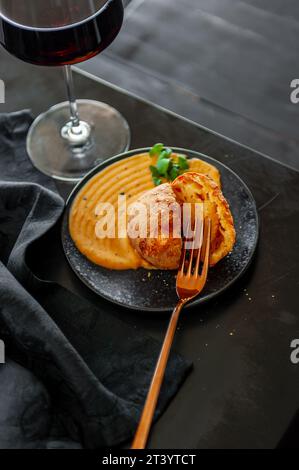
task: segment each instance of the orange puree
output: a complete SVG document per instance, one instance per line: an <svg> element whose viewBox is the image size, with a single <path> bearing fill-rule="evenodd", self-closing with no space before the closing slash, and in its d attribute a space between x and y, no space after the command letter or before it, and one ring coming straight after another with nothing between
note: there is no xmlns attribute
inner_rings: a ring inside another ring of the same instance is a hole
<svg viewBox="0 0 299 470"><path fill-rule="evenodd" d="M126 233L124 238L107 238L101 239L96 236L96 226L99 219L95 212L99 203L111 203L115 208L115 233L117 237L118 231L117 216L119 195L126 195L128 206L144 192L154 187L149 167L157 162L147 154L141 154L118 161L107 167L88 181L74 200L70 213L69 226L71 236L79 251L94 263L110 269L118 270L135 269L142 267L153 269L153 267L143 260L132 247ZM189 161L191 171L208 174L219 183L219 173L214 167L200 160L193 159Z"/></svg>

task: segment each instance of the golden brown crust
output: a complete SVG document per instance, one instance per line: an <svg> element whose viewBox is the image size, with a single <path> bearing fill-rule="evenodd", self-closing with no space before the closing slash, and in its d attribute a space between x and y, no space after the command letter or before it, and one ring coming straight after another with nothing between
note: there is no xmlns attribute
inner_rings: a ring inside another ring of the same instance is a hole
<svg viewBox="0 0 299 470"><path fill-rule="evenodd" d="M220 189L221 187L221 176L219 171L216 167L209 163L205 161L195 158L193 158L189 160L190 170L190 172L194 172L202 174L208 176L217 184Z"/></svg>
<svg viewBox="0 0 299 470"><path fill-rule="evenodd" d="M181 211L169 211L170 207L185 203L204 203L204 214L212 220L212 232L210 266L214 266L232 250L235 243L236 235L233 219L229 206L218 185L209 176L193 172L187 172L180 176L171 184L166 183L143 194L131 207L132 214L129 218L129 225L134 222L134 210L137 210L140 203L146 207L146 216L138 219L138 230L145 235L135 238L129 235L131 244L142 258L154 266L161 269L175 269L179 268L182 246L182 239L177 236L181 226ZM152 231L149 220L150 216L154 219L160 213L156 230ZM165 233L165 227L162 222L168 213L167 226L170 232ZM172 231L175 225L176 230Z"/></svg>
<svg viewBox="0 0 299 470"><path fill-rule="evenodd" d="M181 220L180 207L170 184L166 183L147 192L138 199L130 208L129 225L128 233L131 244L136 250L141 257L157 268L162 269L177 269L179 265L182 247L181 232ZM136 215L139 211L139 204L143 204L146 209L146 216L138 217L138 229L141 234L146 236L133 237L131 231L136 225ZM172 208L178 210L169 210ZM150 225L150 216L152 223Z"/></svg>
<svg viewBox="0 0 299 470"><path fill-rule="evenodd" d="M213 266L232 251L236 239L236 235L233 218L228 203L224 197L218 185L208 176L194 172L188 172L178 177L173 183L172 187L179 203L204 203L204 212L205 216L210 217L212 221L212 229L211 252L210 265Z"/></svg>

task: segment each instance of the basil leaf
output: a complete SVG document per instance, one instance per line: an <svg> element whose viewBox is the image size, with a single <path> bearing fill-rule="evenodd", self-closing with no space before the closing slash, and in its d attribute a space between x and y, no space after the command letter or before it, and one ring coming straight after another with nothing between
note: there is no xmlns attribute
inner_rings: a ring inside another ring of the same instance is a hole
<svg viewBox="0 0 299 470"><path fill-rule="evenodd" d="M150 170L153 177L155 177L159 178L160 175L158 170L157 167L153 166L150 166Z"/></svg>
<svg viewBox="0 0 299 470"><path fill-rule="evenodd" d="M159 172L159 174L166 177L169 167L170 163L170 159L166 158L163 158L157 162L157 168Z"/></svg>
<svg viewBox="0 0 299 470"><path fill-rule="evenodd" d="M182 154L174 155L172 149L167 147L160 143L154 145L150 151L150 157L158 157L156 166L150 166L150 169L152 176L153 181L156 186L162 184L163 179L170 181L174 180L180 175L190 168L187 156Z"/></svg>
<svg viewBox="0 0 299 470"><path fill-rule="evenodd" d="M157 178L158 177L153 177L153 181L156 187L157 186L158 186L162 184L162 183L161 179Z"/></svg>
<svg viewBox="0 0 299 470"><path fill-rule="evenodd" d="M164 150L165 153L168 158L170 158L173 152L171 151L173 150L167 147L165 147Z"/></svg>
<svg viewBox="0 0 299 470"><path fill-rule="evenodd" d="M189 169L189 164L186 156L184 155L178 155L178 164L181 170L185 170Z"/></svg>
<svg viewBox="0 0 299 470"><path fill-rule="evenodd" d="M179 165L175 164L174 164L169 173L170 180L173 181L180 175L180 170Z"/></svg>
<svg viewBox="0 0 299 470"><path fill-rule="evenodd" d="M164 148L164 144L160 143L155 144L151 149L150 152L150 156L153 157L158 155L162 152Z"/></svg>

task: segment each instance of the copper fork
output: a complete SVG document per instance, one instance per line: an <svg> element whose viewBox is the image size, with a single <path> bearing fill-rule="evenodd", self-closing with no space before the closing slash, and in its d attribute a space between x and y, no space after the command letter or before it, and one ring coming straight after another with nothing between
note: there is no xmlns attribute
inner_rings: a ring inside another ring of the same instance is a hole
<svg viewBox="0 0 299 470"><path fill-rule="evenodd" d="M206 283L208 271L210 254L211 224L211 219L204 219L202 214L196 218L193 241L190 248L188 247L190 235L190 221L188 226L186 239L184 245L180 268L177 276L176 287L179 301L173 312L164 341L147 397L140 421L135 436L131 449L144 449L146 445L154 416L171 348L182 308L190 301L200 294ZM199 270L202 259L203 265L200 273Z"/></svg>

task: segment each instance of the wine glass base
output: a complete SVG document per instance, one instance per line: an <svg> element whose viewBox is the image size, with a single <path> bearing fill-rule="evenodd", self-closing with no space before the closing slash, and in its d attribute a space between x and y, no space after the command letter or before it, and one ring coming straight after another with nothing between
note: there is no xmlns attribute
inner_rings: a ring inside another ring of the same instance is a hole
<svg viewBox="0 0 299 470"><path fill-rule="evenodd" d="M27 150L29 157L36 168L47 175L61 181L77 182L100 162L126 151L130 145L130 130L127 122L118 111L106 104L91 100L77 100L80 118L91 126L91 137L87 144L80 146L70 145L67 139L62 138L61 131L69 120L70 112L68 102L61 103L52 107L34 121L29 131L27 139Z"/></svg>

